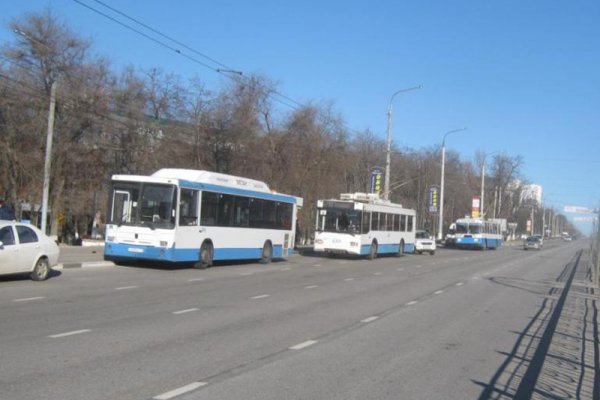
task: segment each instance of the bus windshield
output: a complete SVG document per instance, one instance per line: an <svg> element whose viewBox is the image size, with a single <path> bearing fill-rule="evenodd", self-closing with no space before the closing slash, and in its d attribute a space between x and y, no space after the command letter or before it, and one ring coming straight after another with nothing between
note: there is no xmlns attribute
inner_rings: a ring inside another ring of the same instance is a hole
<svg viewBox="0 0 600 400"><path fill-rule="evenodd" d="M362 213L358 210L354 210L334 208L318 208L319 217L317 230L325 232L360 233Z"/></svg>
<svg viewBox="0 0 600 400"><path fill-rule="evenodd" d="M457 223L455 232L459 234L477 234L482 233L482 225L480 224L468 223Z"/></svg>
<svg viewBox="0 0 600 400"><path fill-rule="evenodd" d="M114 182L112 190L111 201L112 205L108 223L112 224L136 226L146 226L152 229L158 228L167 229L172 229L175 225L175 213L176 195L175 186L171 185L150 183L118 182Z"/></svg>

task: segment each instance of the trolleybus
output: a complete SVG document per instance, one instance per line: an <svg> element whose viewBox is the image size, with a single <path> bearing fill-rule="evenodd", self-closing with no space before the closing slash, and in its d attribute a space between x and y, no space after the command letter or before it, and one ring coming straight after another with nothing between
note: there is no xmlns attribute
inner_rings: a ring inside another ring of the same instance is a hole
<svg viewBox="0 0 600 400"><path fill-rule="evenodd" d="M455 224L454 246L459 248L470 249L495 249L501 246L503 242L502 224L498 221L491 221L480 219L465 218L463 219L458 219Z"/></svg>
<svg viewBox="0 0 600 400"><path fill-rule="evenodd" d="M379 199L377 194L352 193L340 195L340 200L318 200L314 248L315 252L324 252L330 254L345 254L365 256L373 260L378 254L390 254L401 255L405 252L414 252L416 220L414 210L405 208L400 205Z"/></svg>
<svg viewBox="0 0 600 400"><path fill-rule="evenodd" d="M125 175L113 175L111 183L104 258L118 263L136 260L150 260L176 263L192 263L199 268L211 267L213 261L255 259L267 264L273 258L281 258L292 254L297 213L303 202L302 198L274 192L263 182L246 178L199 170L177 169L162 169L149 176Z"/></svg>

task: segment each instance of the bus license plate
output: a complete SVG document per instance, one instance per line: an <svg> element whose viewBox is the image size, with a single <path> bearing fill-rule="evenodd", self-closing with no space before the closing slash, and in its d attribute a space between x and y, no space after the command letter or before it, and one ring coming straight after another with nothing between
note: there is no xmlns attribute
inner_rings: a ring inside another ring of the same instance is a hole
<svg viewBox="0 0 600 400"><path fill-rule="evenodd" d="M143 253L144 251L143 249L139 248L128 248L128 251L134 253Z"/></svg>

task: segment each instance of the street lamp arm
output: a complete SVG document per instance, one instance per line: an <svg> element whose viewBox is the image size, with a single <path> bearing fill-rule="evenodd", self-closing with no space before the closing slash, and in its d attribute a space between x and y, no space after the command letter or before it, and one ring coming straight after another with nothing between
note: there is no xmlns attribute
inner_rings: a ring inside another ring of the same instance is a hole
<svg viewBox="0 0 600 400"><path fill-rule="evenodd" d="M398 90L391 96L388 109L391 109L391 107L393 100L395 97L397 95L401 93L407 92L409 91L421 89L423 86L421 85L419 85L414 87Z"/></svg>
<svg viewBox="0 0 600 400"><path fill-rule="evenodd" d="M444 136L443 135L442 147L445 146L445 141L447 136L453 133L459 132L462 131L467 130L467 127L463 127L463 128L453 130L446 132Z"/></svg>

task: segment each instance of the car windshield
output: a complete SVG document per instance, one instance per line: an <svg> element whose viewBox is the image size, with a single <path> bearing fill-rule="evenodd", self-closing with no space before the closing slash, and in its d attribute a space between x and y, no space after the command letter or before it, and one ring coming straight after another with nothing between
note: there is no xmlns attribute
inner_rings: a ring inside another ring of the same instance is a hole
<svg viewBox="0 0 600 400"><path fill-rule="evenodd" d="M429 239L429 233L425 231L417 231L415 235L416 238L419 239Z"/></svg>
<svg viewBox="0 0 600 400"><path fill-rule="evenodd" d="M528 243L529 242L538 242L539 240L539 238L537 237L531 236L526 239Z"/></svg>

